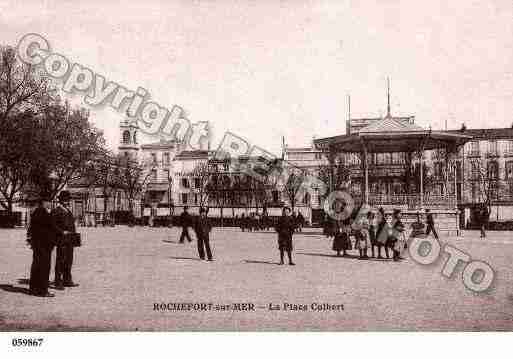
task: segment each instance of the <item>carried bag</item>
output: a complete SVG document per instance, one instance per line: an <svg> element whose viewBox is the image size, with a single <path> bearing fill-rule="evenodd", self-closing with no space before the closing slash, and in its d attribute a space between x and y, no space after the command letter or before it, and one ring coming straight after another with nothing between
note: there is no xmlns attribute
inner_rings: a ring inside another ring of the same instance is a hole
<svg viewBox="0 0 513 359"><path fill-rule="evenodd" d="M81 234L79 233L68 233L63 236L63 244L68 245L70 245L74 247L80 247L82 244L81 238Z"/></svg>

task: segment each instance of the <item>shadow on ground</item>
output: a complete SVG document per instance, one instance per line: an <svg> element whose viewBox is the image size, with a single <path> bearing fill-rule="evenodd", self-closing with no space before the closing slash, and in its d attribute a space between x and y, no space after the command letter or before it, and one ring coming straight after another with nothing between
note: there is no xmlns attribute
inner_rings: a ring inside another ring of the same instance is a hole
<svg viewBox="0 0 513 359"><path fill-rule="evenodd" d="M312 256L325 257L337 258L344 259L355 259L360 260L360 257L357 255L348 254L345 256L338 256L335 254L314 253L303 252L297 252L297 254L302 255ZM381 259L369 257L369 258L363 260L367 261L371 261L384 262L391 261L391 259Z"/></svg>
<svg viewBox="0 0 513 359"><path fill-rule="evenodd" d="M250 264L266 264L275 265L279 265L279 263L277 262L264 261L248 260L244 260L245 263Z"/></svg>
<svg viewBox="0 0 513 359"><path fill-rule="evenodd" d="M8 284L0 284L0 289L7 292L16 293L23 293L21 294L31 295L31 294L28 288L23 287L19 287Z"/></svg>
<svg viewBox="0 0 513 359"><path fill-rule="evenodd" d="M200 258L186 257L168 257L169 259L184 260L190 260L201 261L201 259Z"/></svg>

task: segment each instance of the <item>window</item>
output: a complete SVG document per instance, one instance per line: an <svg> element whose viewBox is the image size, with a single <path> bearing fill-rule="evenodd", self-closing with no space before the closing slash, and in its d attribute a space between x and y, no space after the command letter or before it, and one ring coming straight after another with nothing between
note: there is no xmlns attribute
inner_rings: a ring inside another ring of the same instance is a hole
<svg viewBox="0 0 513 359"><path fill-rule="evenodd" d="M157 171L156 169L152 169L151 172L150 176L151 180L155 181L156 179L157 181Z"/></svg>
<svg viewBox="0 0 513 359"><path fill-rule="evenodd" d="M472 191L472 201L474 202L478 202L479 200L479 192L478 183L474 182L472 182L472 187L471 185Z"/></svg>
<svg viewBox="0 0 513 359"><path fill-rule="evenodd" d="M195 193L194 196L194 204L197 205L198 203L198 194Z"/></svg>
<svg viewBox="0 0 513 359"><path fill-rule="evenodd" d="M474 141L470 142L470 154L473 155L478 155L479 153L479 142L477 141Z"/></svg>
<svg viewBox="0 0 513 359"><path fill-rule="evenodd" d="M157 162L157 157L156 153L151 153L151 162L154 166Z"/></svg>
<svg viewBox="0 0 513 359"><path fill-rule="evenodd" d="M169 165L170 163L170 153L165 152L163 156L164 156L164 163L165 165Z"/></svg>
<svg viewBox="0 0 513 359"><path fill-rule="evenodd" d="M441 178L442 176L442 163L440 162L435 162L434 165L434 176L437 178Z"/></svg>
<svg viewBox="0 0 513 359"><path fill-rule="evenodd" d="M199 178L194 178L194 186L195 188L199 188L201 187L200 180Z"/></svg>
<svg viewBox="0 0 513 359"><path fill-rule="evenodd" d="M130 140L131 136L129 131L127 130L126 129L123 133L123 143L125 144L129 144L130 142Z"/></svg>
<svg viewBox="0 0 513 359"><path fill-rule="evenodd" d="M510 162L506 162L506 173L505 175L506 179L513 179L513 161L508 161Z"/></svg>
<svg viewBox="0 0 513 359"><path fill-rule="evenodd" d="M497 155L498 153L498 145L497 141L489 141L488 146L488 151L490 155Z"/></svg>
<svg viewBox="0 0 513 359"><path fill-rule="evenodd" d="M187 178L183 178L181 179L182 187L187 188L189 188L189 182Z"/></svg>
<svg viewBox="0 0 513 359"><path fill-rule="evenodd" d="M279 198L279 196L277 195L279 195L277 190L273 190L272 193L273 202L276 203L278 202Z"/></svg>
<svg viewBox="0 0 513 359"><path fill-rule="evenodd" d="M511 154L513 153L513 140L509 140L508 142L507 140L507 152Z"/></svg>
<svg viewBox="0 0 513 359"><path fill-rule="evenodd" d="M189 203L188 202L188 194L186 193L182 193L181 195L182 199L182 203L185 204Z"/></svg>
<svg viewBox="0 0 513 359"><path fill-rule="evenodd" d="M392 162L395 164L401 164L405 163L405 158L404 153L392 153Z"/></svg>
<svg viewBox="0 0 513 359"><path fill-rule="evenodd" d="M309 200L310 196L308 192L306 192L303 198L303 204L305 205L309 205L310 200L309 202Z"/></svg>
<svg viewBox="0 0 513 359"><path fill-rule="evenodd" d="M488 164L488 178L491 179L498 179L498 163L495 161L490 161Z"/></svg>
<svg viewBox="0 0 513 359"><path fill-rule="evenodd" d="M228 162L226 162L224 164L223 163L224 171L228 171L229 170L229 166Z"/></svg>
<svg viewBox="0 0 513 359"><path fill-rule="evenodd" d="M133 138L133 143L136 144L137 144L137 133L138 132L134 131Z"/></svg>
<svg viewBox="0 0 513 359"><path fill-rule="evenodd" d="M456 172L457 180L459 181L463 180L462 164L459 160L456 164Z"/></svg>

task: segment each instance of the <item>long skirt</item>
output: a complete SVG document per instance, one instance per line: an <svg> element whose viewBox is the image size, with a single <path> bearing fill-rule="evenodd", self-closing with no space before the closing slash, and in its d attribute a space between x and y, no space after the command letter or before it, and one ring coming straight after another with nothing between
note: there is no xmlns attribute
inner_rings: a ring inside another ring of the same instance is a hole
<svg viewBox="0 0 513 359"><path fill-rule="evenodd" d="M333 243L332 249L337 252L345 250L351 250L352 248L351 242L349 237L347 233L343 232L344 233L337 233L334 238Z"/></svg>
<svg viewBox="0 0 513 359"><path fill-rule="evenodd" d="M33 259L31 269L29 284L30 291L35 294L46 294L48 290L49 283L49 279L51 264L51 258L52 248L39 248L33 247Z"/></svg>
<svg viewBox="0 0 513 359"><path fill-rule="evenodd" d="M278 247L280 251L291 251L293 250L292 235L290 235L280 234L278 237Z"/></svg>

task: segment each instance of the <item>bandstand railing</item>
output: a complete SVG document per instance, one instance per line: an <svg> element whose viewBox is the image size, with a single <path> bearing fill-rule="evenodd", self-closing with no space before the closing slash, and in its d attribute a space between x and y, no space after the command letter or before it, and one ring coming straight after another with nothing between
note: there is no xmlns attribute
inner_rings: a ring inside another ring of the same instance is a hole
<svg viewBox="0 0 513 359"><path fill-rule="evenodd" d="M393 206L410 209L419 209L421 206L420 194L369 194L369 205L373 207L389 206ZM424 194L423 203L424 208L437 209L454 209L456 206L456 197L453 195L440 195ZM363 199L361 195L352 195L356 205L363 203Z"/></svg>

